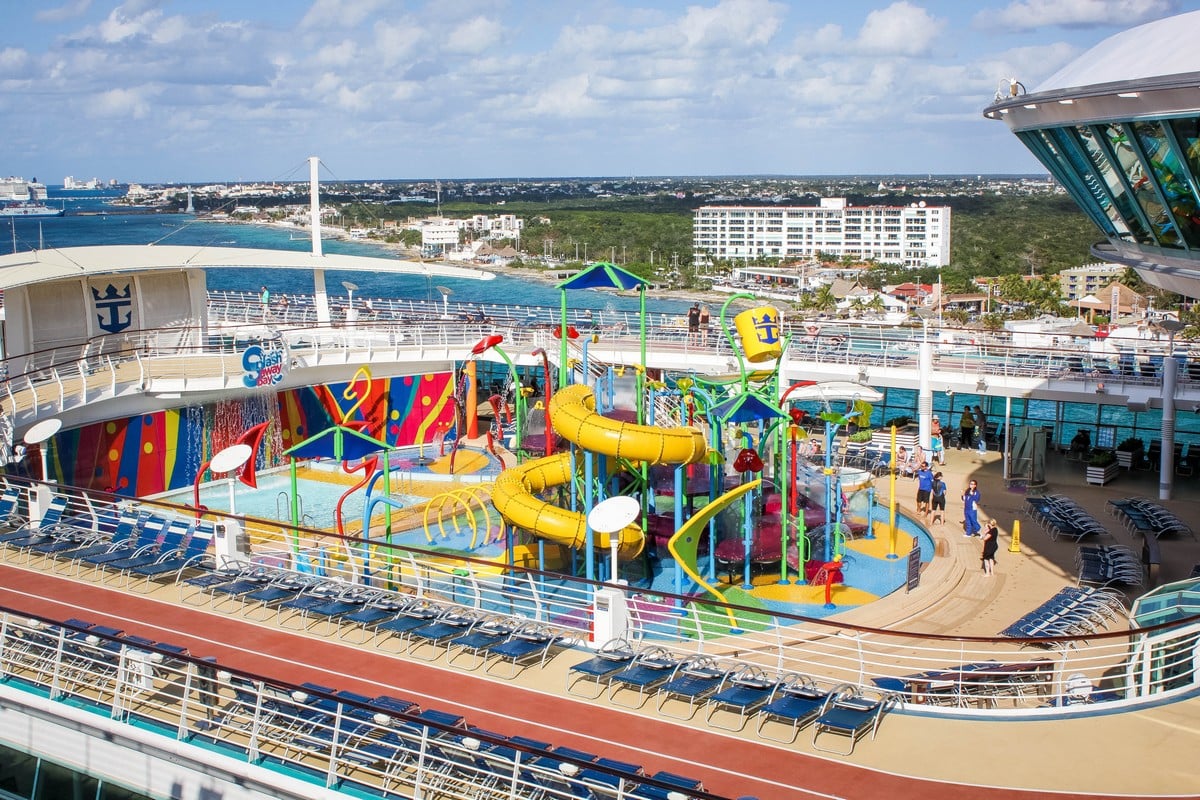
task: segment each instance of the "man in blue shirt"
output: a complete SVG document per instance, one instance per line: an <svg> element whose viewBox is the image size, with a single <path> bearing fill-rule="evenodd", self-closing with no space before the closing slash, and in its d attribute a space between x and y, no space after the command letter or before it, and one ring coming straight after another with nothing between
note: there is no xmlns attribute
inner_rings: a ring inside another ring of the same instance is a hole
<svg viewBox="0 0 1200 800"><path fill-rule="evenodd" d="M915 476L917 481L917 492L916 503L918 513L927 517L930 512L930 501L934 478L933 473L928 462L922 462Z"/></svg>

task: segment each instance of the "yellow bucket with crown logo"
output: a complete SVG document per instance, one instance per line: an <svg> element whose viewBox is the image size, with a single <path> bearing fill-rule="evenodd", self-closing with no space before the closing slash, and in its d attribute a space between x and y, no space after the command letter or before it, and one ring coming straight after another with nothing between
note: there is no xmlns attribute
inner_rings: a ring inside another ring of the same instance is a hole
<svg viewBox="0 0 1200 800"><path fill-rule="evenodd" d="M783 342L779 310L770 306L761 306L741 312L734 317L734 326L741 340L745 357L753 364L780 358Z"/></svg>

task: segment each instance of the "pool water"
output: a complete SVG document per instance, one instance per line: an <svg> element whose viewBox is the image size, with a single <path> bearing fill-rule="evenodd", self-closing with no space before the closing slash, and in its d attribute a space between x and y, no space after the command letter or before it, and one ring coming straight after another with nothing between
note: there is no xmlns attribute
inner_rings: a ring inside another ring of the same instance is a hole
<svg viewBox="0 0 1200 800"><path fill-rule="evenodd" d="M259 474L257 488L252 488L228 479L202 485L200 491L200 503L211 510L230 512L243 516L274 520L291 521L291 477L286 473ZM350 487L345 484L297 477L297 489L302 524L311 527L330 530L335 528L335 511L338 500ZM347 498L342 508L343 521L361 520L366 498L365 492L360 489ZM190 506L194 500L191 488L160 495L156 499ZM427 498L414 495L392 495L395 499L407 506L424 502ZM233 506L231 509L231 482L233 490Z"/></svg>

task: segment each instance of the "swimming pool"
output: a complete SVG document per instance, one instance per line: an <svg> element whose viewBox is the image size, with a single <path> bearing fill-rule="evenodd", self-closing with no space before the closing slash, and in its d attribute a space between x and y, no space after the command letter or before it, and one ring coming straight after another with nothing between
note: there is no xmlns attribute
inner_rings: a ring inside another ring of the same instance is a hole
<svg viewBox="0 0 1200 800"><path fill-rule="evenodd" d="M291 521L291 479L287 472L258 474L258 488L252 488L228 479L202 485L200 491L200 503L211 510L231 512L240 515L265 519ZM297 477L297 491L302 522L305 526L332 530L335 526L335 512L337 501L350 487L344 484ZM359 490L346 499L342 511L344 521L359 520L363 512L366 497L364 490ZM188 506L193 503L193 489L178 490L152 498ZM415 495L393 494L394 498L406 506L424 502L427 498ZM231 485L233 504L231 508Z"/></svg>

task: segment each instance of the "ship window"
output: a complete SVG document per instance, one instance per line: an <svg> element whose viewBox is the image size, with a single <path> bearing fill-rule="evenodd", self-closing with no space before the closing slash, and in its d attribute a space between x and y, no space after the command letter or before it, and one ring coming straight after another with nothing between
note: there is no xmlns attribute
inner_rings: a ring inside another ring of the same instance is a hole
<svg viewBox="0 0 1200 800"><path fill-rule="evenodd" d="M1141 243L1153 243L1133 206L1132 202L1117 172L1091 128L1081 126L1075 129L1076 140L1095 168L1095 175L1102 181L1112 202L1105 210L1117 228L1125 234L1123 238L1134 238Z"/></svg>
<svg viewBox="0 0 1200 800"><path fill-rule="evenodd" d="M1123 124L1109 123L1103 127L1104 134L1120 168L1124 173L1133 191L1134 197L1152 228L1152 232L1161 247L1180 248L1180 234L1158 195L1153 179L1129 138L1127 130Z"/></svg>
<svg viewBox="0 0 1200 800"><path fill-rule="evenodd" d="M1167 209L1189 246L1200 246L1200 211L1198 207L1197 198L1187 180L1187 168L1172 145L1162 124L1156 121L1143 121L1132 124L1134 131L1158 184L1162 200L1166 201Z"/></svg>
<svg viewBox="0 0 1200 800"><path fill-rule="evenodd" d="M35 800L60 800L64 798L93 798L97 796L98 780L85 774L77 772L60 765L42 760L40 767L35 796Z"/></svg>

